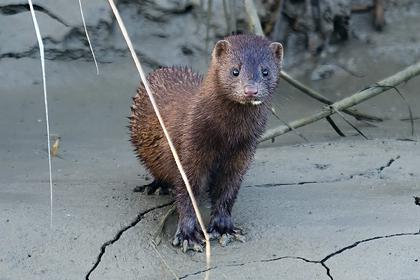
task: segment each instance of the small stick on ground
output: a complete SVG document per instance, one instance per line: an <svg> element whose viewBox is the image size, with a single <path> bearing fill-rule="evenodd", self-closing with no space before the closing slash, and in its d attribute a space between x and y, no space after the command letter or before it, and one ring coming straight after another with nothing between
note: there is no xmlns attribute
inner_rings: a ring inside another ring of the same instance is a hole
<svg viewBox="0 0 420 280"><path fill-rule="evenodd" d="M304 140L304 141L309 142L309 140L295 129L288 124L288 123L278 116L278 115L273 107L271 107L269 108L273 115L285 125L289 127L290 127L291 130L298 136Z"/></svg>
<svg viewBox="0 0 420 280"><path fill-rule="evenodd" d="M329 105L333 104L335 102L333 102L318 92L298 81L294 79L284 71L281 71L280 76L282 78L290 84L301 91L302 92L324 104ZM379 117L360 112L356 110L348 108L350 109L347 109L343 110L343 112L352 116L358 120L379 121L377 122L383 121L383 119Z"/></svg>
<svg viewBox="0 0 420 280"><path fill-rule="evenodd" d="M348 124L361 136L365 139L368 140L368 137L359 129L348 120L346 118L340 111L336 110L334 111L340 116L341 116L344 121ZM331 117L329 116L327 117L325 118L327 118Z"/></svg>
<svg viewBox="0 0 420 280"><path fill-rule="evenodd" d="M329 106L324 107L321 111L310 116L290 122L289 125L294 128L298 128L317 121L333 114L337 111L342 111L348 108L365 101L378 95L403 83L420 74L420 61L391 76L381 81L374 85L341 100ZM282 126L267 130L259 142L262 142L291 131L291 129L287 126Z"/></svg>
<svg viewBox="0 0 420 280"><path fill-rule="evenodd" d="M331 126L337 134L341 137L346 137L346 136L339 128L332 119L331 116L327 116L326 119Z"/></svg>

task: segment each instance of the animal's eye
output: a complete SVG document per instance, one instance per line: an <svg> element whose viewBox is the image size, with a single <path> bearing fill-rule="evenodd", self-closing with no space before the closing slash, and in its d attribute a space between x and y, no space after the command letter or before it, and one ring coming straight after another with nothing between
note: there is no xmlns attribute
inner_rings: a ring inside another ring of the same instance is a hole
<svg viewBox="0 0 420 280"><path fill-rule="evenodd" d="M268 76L269 72L267 69L263 69L262 71L262 75L264 76Z"/></svg>
<svg viewBox="0 0 420 280"><path fill-rule="evenodd" d="M236 68L235 67L232 71L233 76L239 76L240 70Z"/></svg>

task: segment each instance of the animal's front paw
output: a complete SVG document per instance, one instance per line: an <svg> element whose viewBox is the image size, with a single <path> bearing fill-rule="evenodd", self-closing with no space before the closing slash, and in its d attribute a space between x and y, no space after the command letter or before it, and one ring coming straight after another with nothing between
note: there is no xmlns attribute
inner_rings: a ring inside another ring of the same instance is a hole
<svg viewBox="0 0 420 280"><path fill-rule="evenodd" d="M165 195L169 194L169 186L166 184L156 180L155 179L152 183L140 186L135 187L133 191L135 192L139 192L144 193L147 195L153 195L151 194L160 195Z"/></svg>
<svg viewBox="0 0 420 280"><path fill-rule="evenodd" d="M173 245L181 247L182 252L186 253L187 251L191 250L197 252L203 252L203 248L204 242L203 237L200 231L196 229L191 232L187 234L182 231L178 229L172 242Z"/></svg>
<svg viewBox="0 0 420 280"><path fill-rule="evenodd" d="M218 239L219 243L223 247L234 241L246 242L246 239L241 229L233 225L232 220L230 216L217 216L213 217L208 229L208 232L210 239Z"/></svg>

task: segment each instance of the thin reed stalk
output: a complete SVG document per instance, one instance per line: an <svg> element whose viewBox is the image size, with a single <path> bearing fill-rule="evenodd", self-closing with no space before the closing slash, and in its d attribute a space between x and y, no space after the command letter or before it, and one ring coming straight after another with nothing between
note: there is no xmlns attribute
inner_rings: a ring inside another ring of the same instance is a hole
<svg viewBox="0 0 420 280"><path fill-rule="evenodd" d="M49 175L50 197L50 226L52 229L53 221L53 194L52 171L51 152L50 134L49 119L48 100L46 84L45 64L44 47L38 24L33 5L32 0L28 0L28 2L34 26L39 47L40 56L41 62L42 73L43 87L44 98L45 116L46 121L47 141L48 160L49 170Z"/></svg>
<svg viewBox="0 0 420 280"><path fill-rule="evenodd" d="M113 0L108 0L112 10L117 20L119 26L122 32L131 54L143 84L150 100L155 113L158 119L175 161L186 187L194 209L198 222L205 238L206 244L206 261L207 269L211 268L210 267L211 261L211 252L209 235L207 233L205 225L196 200L192 190L192 188L182 165L178 154L173 143L172 139L167 130L152 92L142 67L136 53L124 24L116 6ZM209 275L209 270L206 273L205 279L208 279Z"/></svg>

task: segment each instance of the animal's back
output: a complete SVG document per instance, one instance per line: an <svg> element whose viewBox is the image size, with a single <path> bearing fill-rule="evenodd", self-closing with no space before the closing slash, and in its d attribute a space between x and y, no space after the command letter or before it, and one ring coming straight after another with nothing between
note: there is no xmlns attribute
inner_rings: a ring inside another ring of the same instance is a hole
<svg viewBox="0 0 420 280"><path fill-rule="evenodd" d="M171 153L158 120L154 112L150 101L143 84L142 84L135 95L131 109L130 125L131 139L138 157L145 165L155 178L160 180L170 182L169 176L176 171ZM154 70L147 78L162 117L176 147L179 146L181 132L184 121L185 114L192 97L197 94L202 81L202 76L185 67L169 67Z"/></svg>

